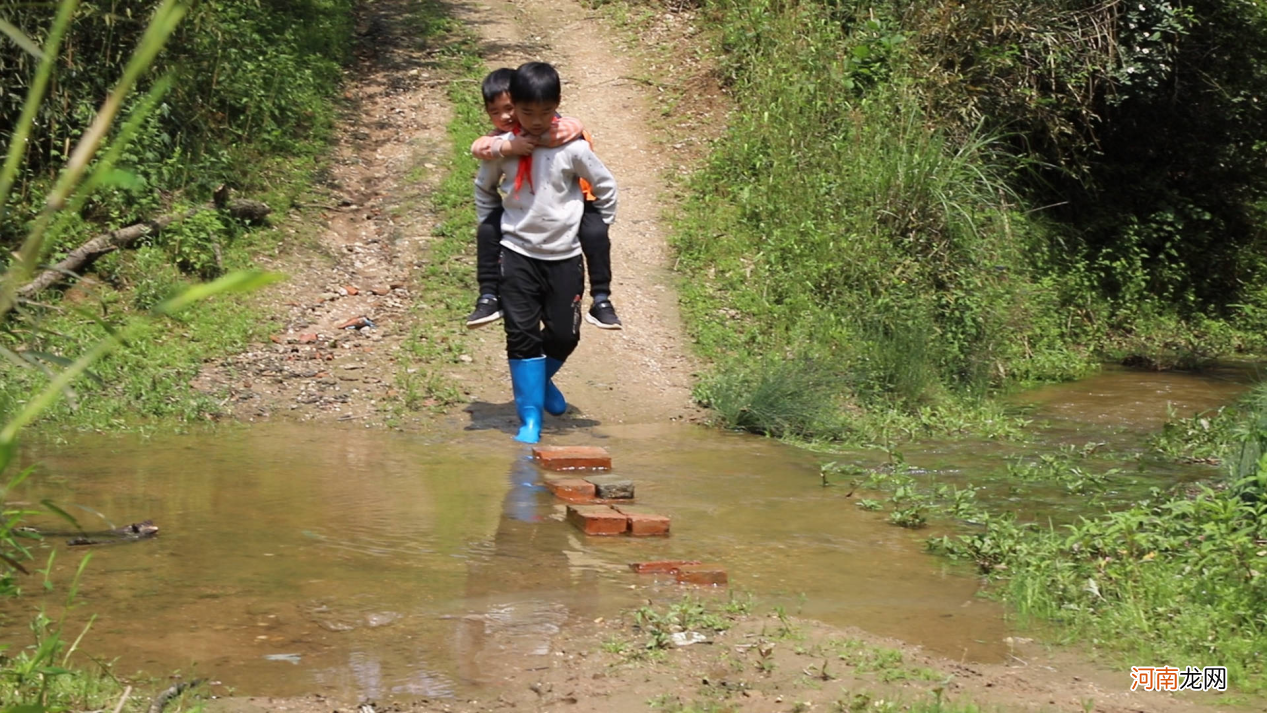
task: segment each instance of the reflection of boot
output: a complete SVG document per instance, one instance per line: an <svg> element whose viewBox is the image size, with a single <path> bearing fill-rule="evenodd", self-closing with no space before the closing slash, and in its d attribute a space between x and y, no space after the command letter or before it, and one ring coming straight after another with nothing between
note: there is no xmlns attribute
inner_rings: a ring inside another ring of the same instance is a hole
<svg viewBox="0 0 1267 713"><path fill-rule="evenodd" d="M530 359L508 359L516 410L521 421L521 427L516 437L517 441L528 443L539 443L546 378L546 357L539 357Z"/></svg>
<svg viewBox="0 0 1267 713"><path fill-rule="evenodd" d="M566 412L568 406L564 396L552 381L552 377L560 370L565 362L547 356L546 360L546 379L544 408L547 413L558 416Z"/></svg>
<svg viewBox="0 0 1267 713"><path fill-rule="evenodd" d="M512 519L526 521L541 521L538 512L538 499L545 491L545 486L538 483L538 474L530 459L526 457L515 459L510 471L510 489L504 501L504 514Z"/></svg>

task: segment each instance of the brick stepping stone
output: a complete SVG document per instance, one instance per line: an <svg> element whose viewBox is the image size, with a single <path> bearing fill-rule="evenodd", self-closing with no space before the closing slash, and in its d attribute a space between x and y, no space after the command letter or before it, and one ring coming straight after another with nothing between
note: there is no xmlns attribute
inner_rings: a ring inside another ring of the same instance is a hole
<svg viewBox="0 0 1267 713"><path fill-rule="evenodd" d="M661 561L634 562L629 564L630 568L635 572L640 574L653 573L676 574L683 566L690 565L696 565L703 564L699 561L693 560L659 560Z"/></svg>
<svg viewBox="0 0 1267 713"><path fill-rule="evenodd" d="M605 448L590 446L537 446L532 449L533 459L543 468L556 471L581 470L611 470L611 457Z"/></svg>
<svg viewBox="0 0 1267 713"><path fill-rule="evenodd" d="M657 514L646 508L634 505L622 504L617 504L612 507L629 519L629 534L636 537L649 536L668 536L670 528L670 518Z"/></svg>
<svg viewBox="0 0 1267 713"><path fill-rule="evenodd" d="M586 535L597 536L623 535L627 532L629 524L626 516L605 505L568 505L567 510L567 519L583 531Z"/></svg>
<svg viewBox="0 0 1267 713"><path fill-rule="evenodd" d="M728 577L726 571L718 565L706 564L697 564L693 565L684 565L677 569L675 576L678 583L708 586L725 586L728 582Z"/></svg>
<svg viewBox="0 0 1267 713"><path fill-rule="evenodd" d="M645 536L667 536L669 532L670 519L666 516L656 514L635 506L625 505L613 506L605 504L575 504L567 506L567 519L588 535L621 535L626 534L638 537Z"/></svg>

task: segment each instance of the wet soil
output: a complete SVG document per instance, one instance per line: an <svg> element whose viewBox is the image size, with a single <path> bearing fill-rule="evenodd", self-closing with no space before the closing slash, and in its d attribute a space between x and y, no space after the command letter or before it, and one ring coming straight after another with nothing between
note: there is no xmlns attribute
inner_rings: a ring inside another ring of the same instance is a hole
<svg viewBox="0 0 1267 713"><path fill-rule="evenodd" d="M705 642L646 656L644 635L630 619L591 622L556 650L534 656L503 658L496 682L475 699L419 699L406 703L361 702L359 711L443 711L455 713L514 710L637 713L654 710L759 712L895 710L884 703L908 704L938 700L968 706L963 710L1123 713L1188 713L1244 710L1200 701L1196 695L1130 692L1121 680L1131 678L1091 668L1069 657L1051 656L1024 639L1015 639L1006 664L970 663L933 655L897 640L884 639L858 629L833 627L794 617L748 614L728 618L732 628L722 633L709 633ZM327 713L341 707L320 695L300 698L237 698L211 702L208 711L227 713L283 711L290 713Z"/></svg>

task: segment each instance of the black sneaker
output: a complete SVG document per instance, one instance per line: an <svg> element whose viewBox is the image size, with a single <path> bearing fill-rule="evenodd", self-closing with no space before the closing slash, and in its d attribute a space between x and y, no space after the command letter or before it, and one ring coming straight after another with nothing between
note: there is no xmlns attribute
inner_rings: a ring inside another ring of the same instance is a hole
<svg viewBox="0 0 1267 713"><path fill-rule="evenodd" d="M467 329L476 328L492 322L502 317L498 297L490 295L482 295L477 301L475 309L468 317L466 323Z"/></svg>
<svg viewBox="0 0 1267 713"><path fill-rule="evenodd" d="M593 303L586 316L587 321L601 329L614 330L619 330L623 329L622 323L616 314L614 307L609 299Z"/></svg>

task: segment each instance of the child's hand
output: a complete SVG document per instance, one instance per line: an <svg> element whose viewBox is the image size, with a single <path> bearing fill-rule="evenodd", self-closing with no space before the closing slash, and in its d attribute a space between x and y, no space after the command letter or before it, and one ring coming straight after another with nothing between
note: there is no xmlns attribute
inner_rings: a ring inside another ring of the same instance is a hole
<svg viewBox="0 0 1267 713"><path fill-rule="evenodd" d="M503 156L525 156L531 154L533 150L537 147L537 137L518 136L512 140L507 141L503 144L501 152Z"/></svg>

